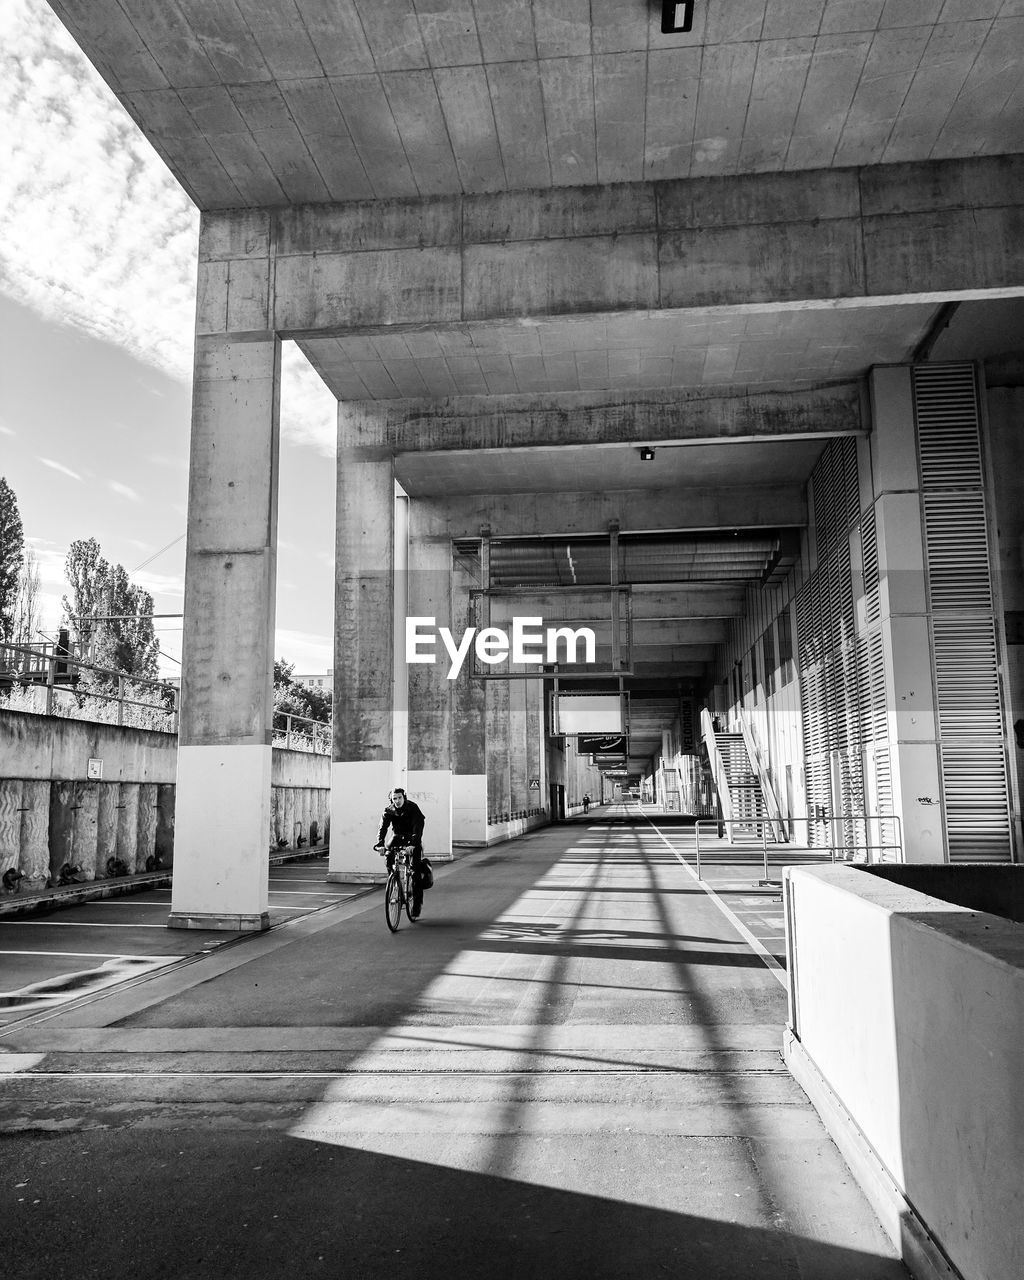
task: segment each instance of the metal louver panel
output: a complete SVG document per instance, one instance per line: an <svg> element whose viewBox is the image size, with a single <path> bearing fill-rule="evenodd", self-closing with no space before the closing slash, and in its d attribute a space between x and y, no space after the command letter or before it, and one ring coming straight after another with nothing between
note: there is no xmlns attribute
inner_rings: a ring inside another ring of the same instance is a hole
<svg viewBox="0 0 1024 1280"><path fill-rule="evenodd" d="M992 611L992 591L984 493L979 492L931 493L926 491L923 496L931 605L934 610L950 609Z"/></svg>
<svg viewBox="0 0 1024 1280"><path fill-rule="evenodd" d="M915 366L913 377L940 747L940 760L948 854L951 861L1008 860L1011 855L1009 797L1003 725L1003 711L995 621L975 370L971 364Z"/></svg>
<svg viewBox="0 0 1024 1280"><path fill-rule="evenodd" d="M918 428L920 469L923 488L980 487L983 481L979 437L979 417L974 366L970 364L917 365L914 370L915 411Z"/></svg>
<svg viewBox="0 0 1024 1280"><path fill-rule="evenodd" d="M863 587L865 604L864 611L865 624L876 622L880 616L880 588L876 512L873 504L863 515L861 530L862 568Z"/></svg>

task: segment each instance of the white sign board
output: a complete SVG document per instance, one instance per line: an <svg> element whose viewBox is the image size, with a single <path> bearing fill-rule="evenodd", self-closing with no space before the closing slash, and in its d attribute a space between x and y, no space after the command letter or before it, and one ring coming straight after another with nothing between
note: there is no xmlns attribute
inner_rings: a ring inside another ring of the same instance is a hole
<svg viewBox="0 0 1024 1280"><path fill-rule="evenodd" d="M585 734L621 734L624 730L622 697L617 694L572 695L556 694L555 720L556 732L564 735Z"/></svg>
<svg viewBox="0 0 1024 1280"><path fill-rule="evenodd" d="M89 758L87 765L87 778L90 780L101 780L103 776L103 760L96 758Z"/></svg>

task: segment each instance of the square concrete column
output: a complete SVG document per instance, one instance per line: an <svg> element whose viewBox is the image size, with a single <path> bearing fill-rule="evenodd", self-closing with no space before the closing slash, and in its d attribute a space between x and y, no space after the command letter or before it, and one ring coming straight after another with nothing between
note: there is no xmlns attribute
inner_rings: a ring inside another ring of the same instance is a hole
<svg viewBox="0 0 1024 1280"><path fill-rule="evenodd" d="M467 671L468 662L456 681L452 682L451 738L453 829L453 843L471 846L486 845L489 805L487 770L488 741L487 736L486 691L489 682L471 678ZM472 616L470 592L481 586L479 560L472 556L455 555L453 562L452 583L452 631L458 635L476 623Z"/></svg>
<svg viewBox="0 0 1024 1280"><path fill-rule="evenodd" d="M331 782L331 833L328 881L374 883L384 880L385 862L373 851L381 816L392 787L405 784L404 715L407 705L404 656L396 651L395 618L405 609L404 600L396 600L396 580L404 591L405 539L403 531L396 579L396 509L404 520L404 501L396 498L393 457L390 451L361 443L362 422L339 408L334 674L334 731ZM401 760L396 754L396 711L401 718Z"/></svg>
<svg viewBox="0 0 1024 1280"><path fill-rule="evenodd" d="M176 796L174 873L169 926L245 930L267 928L273 696L273 645L275 614L280 364L280 344L274 335L263 333L244 339L198 337L196 347L191 447L182 680Z"/></svg>
<svg viewBox="0 0 1024 1280"><path fill-rule="evenodd" d="M435 661L408 664L409 700L409 795L425 812L424 850L429 857L449 861L452 856L452 784L451 707L454 681L448 679L449 657L439 641L434 648ZM449 627L458 638L452 617L452 548L446 520L433 504L412 500L409 511L410 523L408 592L408 616L435 619L436 627ZM456 679L469 679L464 669Z"/></svg>

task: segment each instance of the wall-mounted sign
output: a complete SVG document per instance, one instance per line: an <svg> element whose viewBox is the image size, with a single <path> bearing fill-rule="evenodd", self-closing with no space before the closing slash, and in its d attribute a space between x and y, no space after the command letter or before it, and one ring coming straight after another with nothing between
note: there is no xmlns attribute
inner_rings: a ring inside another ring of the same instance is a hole
<svg viewBox="0 0 1024 1280"><path fill-rule="evenodd" d="M529 778L529 790L540 790L540 778Z"/></svg>
<svg viewBox="0 0 1024 1280"><path fill-rule="evenodd" d="M87 778L90 780L101 780L103 776L103 760L96 758L89 758L87 765Z"/></svg>
<svg viewBox="0 0 1024 1280"><path fill-rule="evenodd" d="M581 735L576 738L576 749L578 754L624 754L626 749L626 740L624 735Z"/></svg>

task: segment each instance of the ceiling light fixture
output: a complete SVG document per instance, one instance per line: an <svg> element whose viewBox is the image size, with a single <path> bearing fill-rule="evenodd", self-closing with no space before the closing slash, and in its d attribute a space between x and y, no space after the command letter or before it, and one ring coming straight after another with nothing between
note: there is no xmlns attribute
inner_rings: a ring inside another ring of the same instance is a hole
<svg viewBox="0 0 1024 1280"><path fill-rule="evenodd" d="M655 451L652 447L644 446L639 451L641 460L647 462L654 461Z"/></svg>
<svg viewBox="0 0 1024 1280"><path fill-rule="evenodd" d="M663 0L662 9L661 31L665 34L689 32L692 28L693 20L694 0Z"/></svg>

